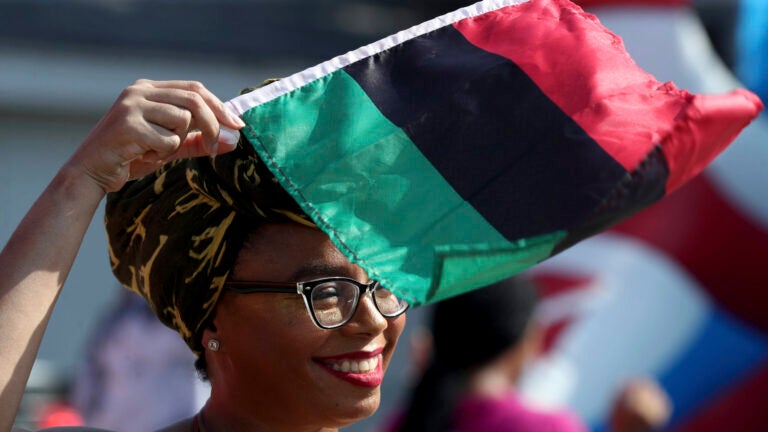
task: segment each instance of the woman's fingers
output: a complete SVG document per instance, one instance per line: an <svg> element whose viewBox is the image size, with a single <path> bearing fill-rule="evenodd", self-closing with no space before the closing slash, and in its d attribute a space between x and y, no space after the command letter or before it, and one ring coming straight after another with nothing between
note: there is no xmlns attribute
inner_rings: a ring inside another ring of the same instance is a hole
<svg viewBox="0 0 768 432"><path fill-rule="evenodd" d="M145 83L153 86L157 88L185 90L199 96L205 104L212 112L218 122L233 129L241 129L244 125L241 119L228 109L224 103L199 82L193 81L158 81L140 80L136 83Z"/></svg>
<svg viewBox="0 0 768 432"><path fill-rule="evenodd" d="M181 146L178 152L173 155L168 161L177 159L198 157L216 154L223 154L235 149L240 137L239 131L230 129L222 125L220 128L218 139L212 148L208 145L201 132L190 132Z"/></svg>
<svg viewBox="0 0 768 432"><path fill-rule="evenodd" d="M240 137L239 131L217 123L215 135L211 139L211 130L195 130L197 123L190 111L170 105L147 101L149 105L144 111L147 122L152 128L154 133L159 137L156 141L156 145L152 148L153 152L152 160L164 160L168 161L176 159L204 156L223 153L233 150L236 146Z"/></svg>
<svg viewBox="0 0 768 432"><path fill-rule="evenodd" d="M209 148L212 148L217 139L218 135L219 123L211 108L207 105L205 100L197 93L191 91L173 88L175 89L154 89L146 95L148 101L160 103L166 108L166 113L170 118L178 109L183 110L189 113L189 122L183 126L177 122L160 122L156 115L155 118L147 118L147 120L169 129L180 135L185 134L191 129L196 129L200 131ZM183 127L183 131L179 129Z"/></svg>
<svg viewBox="0 0 768 432"><path fill-rule="evenodd" d="M176 132L182 137L188 131L194 129L200 132L202 143L207 150L203 153L199 153L197 147L188 153L197 155L208 154L215 154L218 149L218 142L222 137L220 131L221 126L227 126L236 130L245 124L231 112L223 103L200 84L193 82L163 82L159 83L149 82L142 83L153 88L146 95L147 100L159 103L166 110L147 112L147 120ZM228 144L233 142L232 137L225 132L223 143ZM188 117L182 114L190 113ZM194 144L199 143L196 138Z"/></svg>
<svg viewBox="0 0 768 432"><path fill-rule="evenodd" d="M130 178L134 179L150 173L158 169L163 165L174 160L179 159L207 156L211 154L209 148L206 144L200 132L191 132L186 135L185 142L176 151L170 154L161 154L153 150L146 152L140 157L133 160L130 164ZM239 132L222 126L220 135L215 154L222 154L234 150L239 139ZM169 140L178 139L177 135L168 136Z"/></svg>
<svg viewBox="0 0 768 432"><path fill-rule="evenodd" d="M165 137L168 134L159 130L161 128L179 137L177 141L177 145L181 143L188 131L192 129L194 121L192 112L186 109L173 105L148 100L143 102L142 113L143 118L148 126L153 130ZM177 147L172 150L178 150L178 145Z"/></svg>
<svg viewBox="0 0 768 432"><path fill-rule="evenodd" d="M239 137L238 131L244 124L225 105L201 84L196 82L176 81L159 82L146 80L140 80L124 90L110 109L74 154L71 162L99 184L106 191L117 190L130 178L137 178L160 167L164 163L175 159L221 153L233 149Z"/></svg>
<svg viewBox="0 0 768 432"><path fill-rule="evenodd" d="M135 84L146 88L142 110L149 132L142 135L154 135L153 139L145 136L144 141L153 143L140 158L135 159L131 164L131 178L139 177L157 169L164 163L178 159L204 156L228 152L235 148L240 137L239 131L228 127L219 121L218 117L222 115L231 116L238 121L226 118L227 123L237 123L238 127L245 125L228 108L199 83L176 82L156 82L141 80ZM218 116L213 111L219 111Z"/></svg>

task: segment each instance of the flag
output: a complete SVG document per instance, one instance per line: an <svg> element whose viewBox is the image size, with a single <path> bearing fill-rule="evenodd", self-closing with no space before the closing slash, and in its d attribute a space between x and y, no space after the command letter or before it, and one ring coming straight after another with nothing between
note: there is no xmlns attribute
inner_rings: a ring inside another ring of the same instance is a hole
<svg viewBox="0 0 768 432"><path fill-rule="evenodd" d="M227 102L247 123L242 132L284 187L346 256L379 282L418 306L474 289L519 272L612 225L666 195L702 170L763 109L758 97L742 89L723 95L694 95L669 83L661 83L635 65L617 37L568 0L501 0L483 2L443 15Z"/></svg>

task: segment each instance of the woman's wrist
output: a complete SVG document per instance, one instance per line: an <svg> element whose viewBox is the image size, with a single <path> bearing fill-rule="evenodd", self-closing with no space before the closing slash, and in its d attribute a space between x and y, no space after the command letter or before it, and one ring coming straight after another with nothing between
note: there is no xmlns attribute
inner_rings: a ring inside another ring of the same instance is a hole
<svg viewBox="0 0 768 432"><path fill-rule="evenodd" d="M49 187L68 200L72 200L74 204L83 206L87 205L91 205L95 208L99 204L106 194L105 186L98 181L81 166L70 160L61 167L51 182Z"/></svg>

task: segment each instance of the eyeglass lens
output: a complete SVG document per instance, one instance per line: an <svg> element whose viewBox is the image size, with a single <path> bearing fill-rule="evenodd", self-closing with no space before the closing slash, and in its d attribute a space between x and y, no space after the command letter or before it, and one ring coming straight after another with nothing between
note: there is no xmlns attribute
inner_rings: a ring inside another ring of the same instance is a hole
<svg viewBox="0 0 768 432"><path fill-rule="evenodd" d="M359 300L360 290L357 285L347 281L336 281L324 282L314 287L311 293L312 308L317 320L322 326L333 327L350 319ZM378 286L373 292L374 301L379 311L385 316L389 317L398 315L407 307L407 303L397 297L394 293Z"/></svg>

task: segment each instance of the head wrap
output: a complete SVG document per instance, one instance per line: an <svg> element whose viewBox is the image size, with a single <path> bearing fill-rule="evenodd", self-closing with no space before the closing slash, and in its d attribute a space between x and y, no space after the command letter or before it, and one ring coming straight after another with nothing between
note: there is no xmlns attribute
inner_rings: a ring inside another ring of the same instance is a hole
<svg viewBox="0 0 768 432"><path fill-rule="evenodd" d="M247 234L257 225L266 222L294 221L314 226L292 198L287 194L260 160L251 146L243 138L234 151L223 155L180 160L169 164L154 173L125 185L120 191L108 194L105 219L112 269L118 280L127 288L143 296L163 323L178 332L194 352L201 352L200 335L204 323L213 309Z"/></svg>

